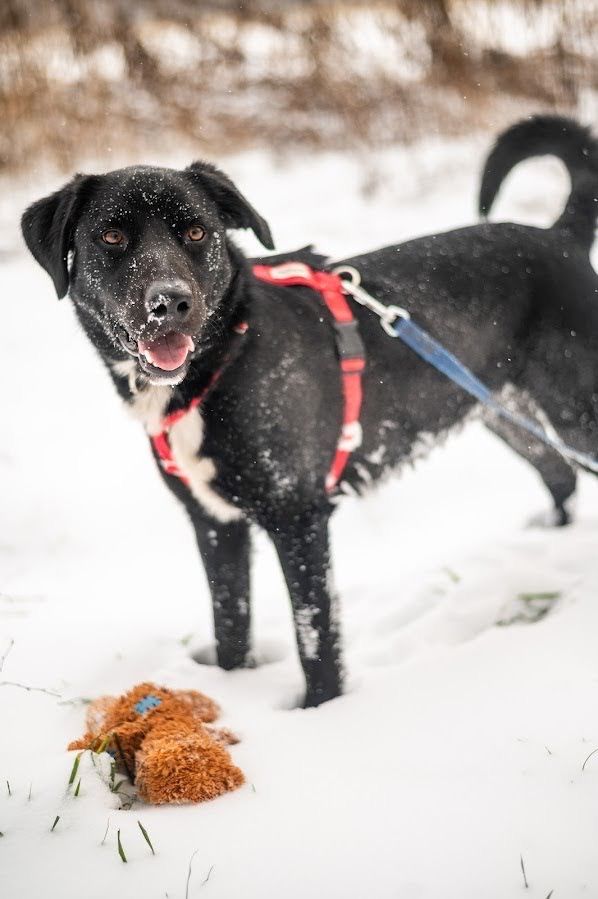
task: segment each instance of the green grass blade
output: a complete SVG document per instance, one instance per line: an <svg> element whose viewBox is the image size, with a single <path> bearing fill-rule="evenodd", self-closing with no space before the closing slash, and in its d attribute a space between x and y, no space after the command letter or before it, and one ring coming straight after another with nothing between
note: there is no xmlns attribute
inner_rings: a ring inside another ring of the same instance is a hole
<svg viewBox="0 0 598 899"><path fill-rule="evenodd" d="M153 855L156 854L151 841L148 834L146 830L138 819L138 825L141 831L143 836L149 847Z"/></svg>
<svg viewBox="0 0 598 899"><path fill-rule="evenodd" d="M461 578L454 570L447 566L443 569L451 581L455 584L459 583L461 580Z"/></svg>
<svg viewBox="0 0 598 899"><path fill-rule="evenodd" d="M112 739L112 734L107 734L102 741L100 745L97 750L95 750L96 754L100 754L106 751L107 747Z"/></svg>
<svg viewBox="0 0 598 899"><path fill-rule="evenodd" d="M81 752L77 754L77 755L74 761L73 765L69 779L68 784L69 788L74 783L80 763L81 757L83 753Z"/></svg>
<svg viewBox="0 0 598 899"><path fill-rule="evenodd" d="M553 601L561 597L561 591L542 591L538 592L525 592L518 594L518 598L522 601L526 602L543 601Z"/></svg>
<svg viewBox="0 0 598 899"><path fill-rule="evenodd" d="M127 859L121 842L120 833L120 828L117 832L117 838L118 852L123 863L127 863Z"/></svg>

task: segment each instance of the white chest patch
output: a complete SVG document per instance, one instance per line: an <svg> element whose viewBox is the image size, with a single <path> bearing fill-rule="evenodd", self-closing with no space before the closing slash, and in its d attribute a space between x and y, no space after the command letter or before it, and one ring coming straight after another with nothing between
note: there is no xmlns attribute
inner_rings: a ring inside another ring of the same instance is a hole
<svg viewBox="0 0 598 899"><path fill-rule="evenodd" d="M223 523L242 518L242 513L216 493L210 485L216 474L216 467L214 459L198 455L203 441L204 425L199 409L193 409L171 426L169 433L169 440L174 460L189 482L189 488L195 498L211 516Z"/></svg>
<svg viewBox="0 0 598 899"><path fill-rule="evenodd" d="M214 459L199 455L204 436L204 427L200 409L193 409L172 425L168 435L173 458L178 468L187 480L190 491L206 512L218 521L223 523L242 518L242 513L226 501L210 486L217 472ZM162 423L172 392L170 387L148 385L133 393L133 398L128 407L133 416L142 423L149 436L158 435L162 430Z"/></svg>

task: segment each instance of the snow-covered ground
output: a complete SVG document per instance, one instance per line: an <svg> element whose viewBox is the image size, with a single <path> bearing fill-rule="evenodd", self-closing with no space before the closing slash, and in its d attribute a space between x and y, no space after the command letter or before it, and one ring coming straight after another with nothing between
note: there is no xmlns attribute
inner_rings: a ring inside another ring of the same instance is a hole
<svg viewBox="0 0 598 899"><path fill-rule="evenodd" d="M49 180L5 193L0 240L0 279L4 316L0 336L0 658L9 648L0 677L0 890L1 899L181 899L185 897L321 899L508 899L524 894L537 899L598 895L598 755L581 765L598 743L598 484L582 475L576 525L558 532L529 529L526 521L549 503L533 471L479 425L472 424L419 464L363 501L344 500L333 527L336 578L342 593L349 682L347 695L314 711L293 708L301 685L286 595L272 551L261 536L255 558L255 637L265 663L255 670L228 673L190 661L190 647L210 642L210 604L190 529L183 513L156 476L143 434L120 406L106 375L77 328L68 302L56 302L49 279L25 254L15 236L18 207L56 184ZM312 242L336 256L473 221L478 171L488 139L432 143L367 159L329 155L277 163L259 153L228 159L227 169L271 222L280 249ZM65 744L82 732L85 706L76 699L124 690L143 679L205 691L223 704L223 719L243 740L232 752L249 781L241 790L201 806L121 809L86 763L78 798L65 792L72 761ZM568 189L558 163L528 162L512 177L496 215L541 224L552 221ZM496 624L518 617L529 594L550 593L552 612L535 623ZM373 167L381 177L378 192L366 199L362 189ZM158 852L152 857L137 826L140 819ZM117 830L129 861L123 865L117 851ZM11 682L55 692L27 691Z"/></svg>

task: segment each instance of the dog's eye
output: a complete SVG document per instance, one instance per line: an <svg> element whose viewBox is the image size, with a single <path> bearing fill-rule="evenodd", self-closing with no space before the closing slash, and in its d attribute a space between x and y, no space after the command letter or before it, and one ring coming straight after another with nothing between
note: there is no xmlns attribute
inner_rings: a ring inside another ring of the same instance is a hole
<svg viewBox="0 0 598 899"><path fill-rule="evenodd" d="M201 241L205 237L206 233L205 229L198 225L194 225L187 229L185 233L185 237L192 242L197 242Z"/></svg>
<svg viewBox="0 0 598 899"><path fill-rule="evenodd" d="M122 231L115 229L110 229L103 232L101 236L103 242L107 244L112 246L121 245L125 242L125 237Z"/></svg>

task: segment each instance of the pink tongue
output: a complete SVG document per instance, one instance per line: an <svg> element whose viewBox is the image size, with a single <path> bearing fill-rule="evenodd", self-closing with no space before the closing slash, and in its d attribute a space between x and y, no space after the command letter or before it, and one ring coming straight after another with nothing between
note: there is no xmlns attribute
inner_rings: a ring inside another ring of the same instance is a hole
<svg viewBox="0 0 598 899"><path fill-rule="evenodd" d="M185 362L188 352L192 352L195 347L192 339L187 335L177 332L171 332L153 341L147 341L140 340L138 344L139 350L151 365L166 371L172 371L180 367Z"/></svg>

